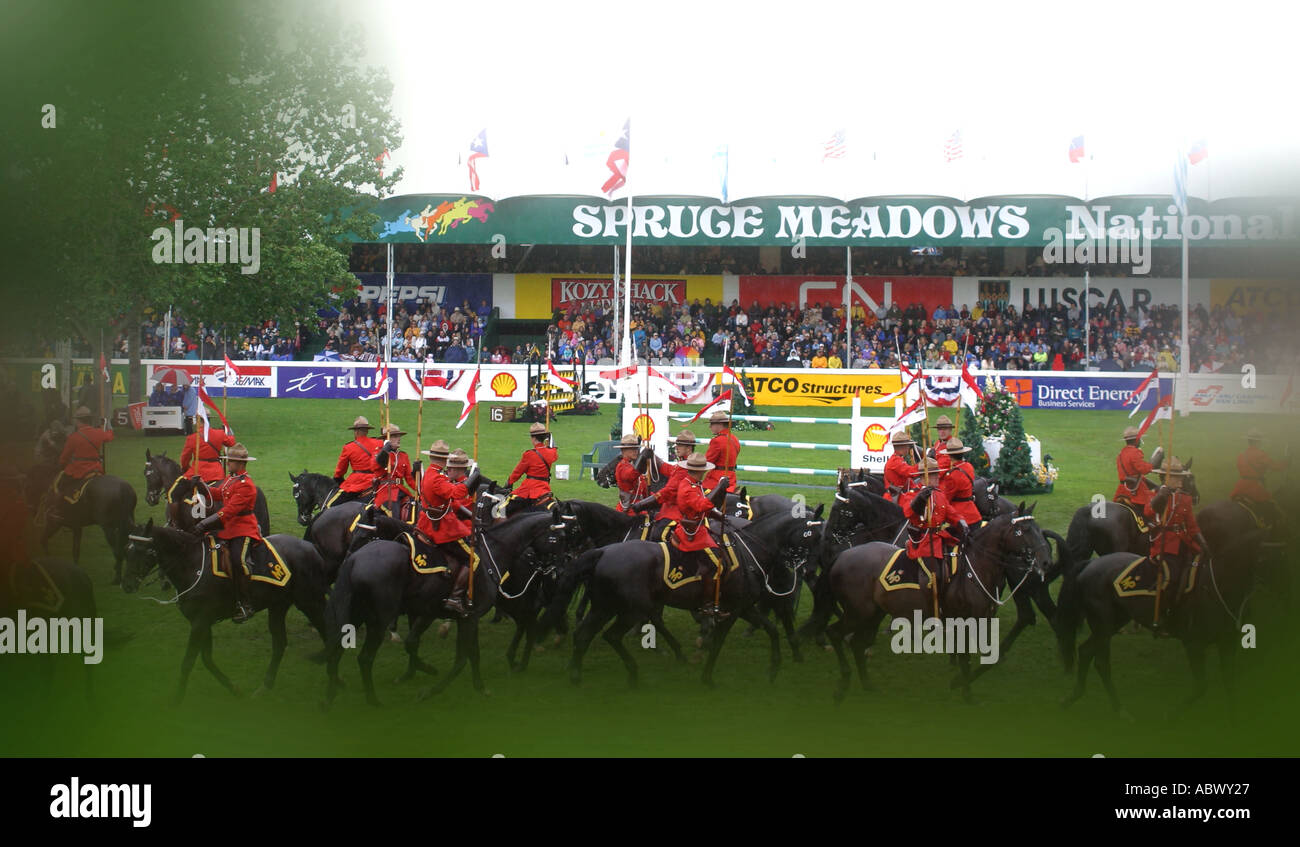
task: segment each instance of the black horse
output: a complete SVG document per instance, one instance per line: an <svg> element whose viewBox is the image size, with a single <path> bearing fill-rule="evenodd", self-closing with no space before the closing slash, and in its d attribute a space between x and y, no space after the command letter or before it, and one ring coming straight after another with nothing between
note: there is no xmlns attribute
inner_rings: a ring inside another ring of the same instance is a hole
<svg viewBox="0 0 1300 847"><path fill-rule="evenodd" d="M175 480L168 488L166 510L167 525L187 532L212 512L214 496L207 483L192 477L183 477ZM254 515L258 523L260 533L264 538L270 534L270 523L268 507L264 492L258 487L254 504Z"/></svg>
<svg viewBox="0 0 1300 847"><path fill-rule="evenodd" d="M411 548L401 542L377 540L366 543L344 560L328 604L330 641L326 660L328 680L325 704L331 703L339 688L338 665L342 654L344 625L365 625L366 636L357 658L368 704L379 706L373 683L373 663L387 627L400 613L411 615L412 626L406 640L409 676L416 670L432 670L418 659L418 644L423 631L437 618L453 618L457 624L457 655L451 672L435 686L422 693L421 699L442 692L469 662L475 689L483 692L478 639L479 618L495 604L501 586L520 554L544 533L549 533L549 544L563 544L564 525L553 525L550 512L526 513L482 530L474 544L481 560L473 575L473 613L463 619L446 610L443 605L454 585L446 570L429 573L418 573L411 563ZM424 557L425 567L438 570L441 560L435 549L417 552Z"/></svg>
<svg viewBox="0 0 1300 847"><path fill-rule="evenodd" d="M14 620L19 609L27 610L29 618L43 616L71 619L93 619L98 616L92 581L88 574L74 563L61 559L45 557L30 563L16 564L10 579L0 579L0 617ZM52 660L43 661L46 685L52 682L55 664ZM91 664L79 661L85 669L86 697L91 697ZM19 639L27 636L23 633L18 633ZM49 660L55 657L44 656Z"/></svg>
<svg viewBox="0 0 1300 847"><path fill-rule="evenodd" d="M166 456L165 451L154 455L147 447L144 471L146 482L146 503L150 506L156 506L181 474L180 464Z"/></svg>
<svg viewBox="0 0 1300 847"><path fill-rule="evenodd" d="M1066 540L1072 559L1076 562L1086 562L1094 553L1099 556L1121 552L1145 555L1150 549L1150 537L1138 527L1133 512L1141 513L1141 507L1132 507L1114 502L1098 500L1076 510L1067 529ZM1194 503L1199 502L1199 493L1196 488L1194 475L1190 473L1183 478L1183 490L1191 495ZM1189 470L1193 460L1189 459L1185 468ZM1149 527L1149 520L1143 516L1143 520Z"/></svg>
<svg viewBox="0 0 1300 847"><path fill-rule="evenodd" d="M181 703L195 658L201 653L204 665L225 689L238 696L239 688L215 665L212 655L212 625L232 615L235 598L228 579L214 575L208 564L204 541L187 532L167 527L155 527L152 521L132 535L128 551L128 568L121 585L128 594L136 591L145 577L156 567L178 593L173 601L190 623L190 634L173 703ZM325 640L326 584L323 562L313 546L289 535L276 535L269 537L292 574L284 587L250 579L248 591L254 610L266 609L272 641L272 657L257 694L272 689L287 642L285 623L289 605L297 606Z"/></svg>
<svg viewBox="0 0 1300 847"><path fill-rule="evenodd" d="M844 698L852 674L844 649L846 641L854 655L862 688L869 688L865 654L886 615L908 618L919 612L928 618L931 608L930 590L918 586L887 588L880 582L883 573L900 549L893 544L875 542L852 547L838 556L829 572L822 577L829 606L837 610L840 618L827 626L826 633L838 656L841 673L835 692L836 700ZM1025 508L1022 503L1014 512L998 516L969 541L955 578L949 581L942 596L943 617L993 619L1001 590L1007 580L1009 563L1044 573L1050 561L1050 548L1032 515L1033 507ZM957 653L960 674L953 682L969 701L972 678L969 652Z"/></svg>
<svg viewBox="0 0 1300 847"><path fill-rule="evenodd" d="M1236 543L1236 540L1256 530L1264 530L1255 517L1266 518L1258 507L1249 508L1236 500L1221 500L1209 504L1198 513L1198 523L1212 550L1219 550ZM1261 560L1257 576L1281 602L1283 607L1288 606L1292 577L1286 556L1266 555ZM1296 524L1292 521L1283 520L1266 529L1266 540L1261 544L1267 550L1293 549L1298 536ZM1279 514L1292 517L1300 508L1300 481L1286 480L1274 491L1274 503Z"/></svg>
<svg viewBox="0 0 1300 847"><path fill-rule="evenodd" d="M564 606L579 581L589 580L592 608L575 633L569 676L576 685L581 681L583 656L597 633L613 620L603 636L623 661L630 685L636 686L639 672L635 661L622 643L623 637L635 626L648 620L665 639L679 661L685 660L679 643L667 628L661 615L665 606L693 610L705 603L700 580L689 577L675 589L665 583L666 568L663 548L657 543L634 541L610 545L584 554L561 578L557 599L549 614ZM769 590L771 568L785 547L810 540L802 534L821 522L779 513L725 534L725 543L735 554L739 567L726 572L721 591L722 609L729 614L713 626L708 638L708 651L701 680L711 687L713 669L728 632L739 617L766 631L771 645L769 679L775 679L781 660L778 630L757 610L757 600Z"/></svg>
<svg viewBox="0 0 1300 847"><path fill-rule="evenodd" d="M355 528L367 506L360 501L350 501L321 511L309 522L303 538L314 545L325 563L328 583L333 583L344 560L353 546Z"/></svg>
<svg viewBox="0 0 1300 847"><path fill-rule="evenodd" d="M303 473L295 477L292 473L288 474L292 484L292 492L297 508L297 518L300 525L308 527L314 517L338 486L331 477L315 473L310 473L304 469Z"/></svg>
<svg viewBox="0 0 1300 847"><path fill-rule="evenodd" d="M1261 551L1264 532L1253 528L1220 547L1212 547L1214 555L1203 559L1191 570L1191 590L1180 598L1178 608L1169 623L1170 634L1182 640L1194 677L1193 691L1177 708L1184 709L1200 698L1206 690L1205 653L1210 646L1217 647L1231 710L1234 681L1235 651L1239 648L1242 615L1253 585L1255 567ZM1067 707L1084 695L1088 670L1094 661L1115 712L1132 719L1123 709L1111 677L1110 640L1129 619L1150 629L1154 615L1154 591L1133 593L1122 598L1114 583L1132 563L1141 557L1123 551L1099 557L1066 572L1059 598L1058 646L1067 671L1075 669L1077 629L1086 617L1091 636L1077 647L1076 687L1061 703Z"/></svg>
<svg viewBox="0 0 1300 847"><path fill-rule="evenodd" d="M44 523L41 535L42 550L48 550L48 540L62 527L67 526L72 532L72 554L74 563L79 564L82 528L96 524L101 527L114 557L114 585L120 583L128 536L134 521L134 510L137 499L135 491L124 479L110 475L100 475L88 480L76 503L69 504L58 493L47 487L43 489L28 488L30 495L39 492L44 495L38 503L33 504L36 520ZM54 518L48 510L48 505L58 497L59 518Z"/></svg>

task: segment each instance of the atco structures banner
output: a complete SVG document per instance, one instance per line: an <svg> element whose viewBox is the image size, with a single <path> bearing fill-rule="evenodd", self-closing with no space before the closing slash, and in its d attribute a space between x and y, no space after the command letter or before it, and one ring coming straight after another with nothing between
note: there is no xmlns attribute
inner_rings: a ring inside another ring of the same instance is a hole
<svg viewBox="0 0 1300 847"><path fill-rule="evenodd" d="M769 370L747 369L744 374L753 386L755 406L846 406L851 404L855 395L861 395L864 409L879 409L871 404L877 398L897 391L903 386L897 373L874 373L865 371Z"/></svg>

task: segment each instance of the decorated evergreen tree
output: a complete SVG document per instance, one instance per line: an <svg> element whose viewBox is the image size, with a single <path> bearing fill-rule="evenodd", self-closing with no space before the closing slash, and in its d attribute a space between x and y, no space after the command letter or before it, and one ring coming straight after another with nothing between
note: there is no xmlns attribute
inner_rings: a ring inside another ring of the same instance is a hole
<svg viewBox="0 0 1300 847"><path fill-rule="evenodd" d="M1003 443L991 478L998 484L1001 491L1008 494L1020 494L1044 492L1050 489L1040 482L1032 463L1030 450L1025 434L1021 417L1018 407L1015 414L1011 416L1003 436Z"/></svg>
<svg viewBox="0 0 1300 847"><path fill-rule="evenodd" d="M972 412L963 415L959 436L964 445L971 448L971 452L967 454L967 458L973 467L976 475L985 477L989 476L990 468L988 455L983 446L984 436L979 420L976 414Z"/></svg>

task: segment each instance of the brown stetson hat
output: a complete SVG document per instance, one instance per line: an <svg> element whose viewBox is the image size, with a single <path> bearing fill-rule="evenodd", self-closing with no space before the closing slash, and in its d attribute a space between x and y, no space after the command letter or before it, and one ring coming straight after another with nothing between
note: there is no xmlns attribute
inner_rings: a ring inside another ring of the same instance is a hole
<svg viewBox="0 0 1300 847"><path fill-rule="evenodd" d="M407 434L406 431L401 430L399 426L393 423L389 423L381 429L381 433L385 438L393 436L401 436Z"/></svg>
<svg viewBox="0 0 1300 847"><path fill-rule="evenodd" d="M692 431L688 429L682 429L676 438L674 443L681 444L696 444L697 440Z"/></svg>
<svg viewBox="0 0 1300 847"><path fill-rule="evenodd" d="M964 445L962 441L958 438L954 437L948 441L943 452L948 455L955 455L970 452L972 448Z"/></svg>
<svg viewBox="0 0 1300 847"><path fill-rule="evenodd" d="M941 415L935 422L935 427L936 429L945 427L950 428L954 427L953 421L945 415Z"/></svg>
<svg viewBox="0 0 1300 847"><path fill-rule="evenodd" d="M78 406L73 415L74 419L90 419L93 415L87 406Z"/></svg>
<svg viewBox="0 0 1300 847"><path fill-rule="evenodd" d="M424 454L436 458L446 459L450 454L450 447L444 440L437 440L430 446L429 450L421 451Z"/></svg>
<svg viewBox="0 0 1300 847"><path fill-rule="evenodd" d="M468 468L471 463L468 454L462 449L458 449L452 452L446 466L447 469Z"/></svg>
<svg viewBox="0 0 1300 847"><path fill-rule="evenodd" d="M900 445L904 446L909 445L914 445L915 441L910 437L906 431L901 430L893 434L891 440L894 445Z"/></svg>
<svg viewBox="0 0 1300 847"><path fill-rule="evenodd" d="M373 428L372 426L364 416L358 416L352 425L346 428L354 430L359 429L364 429L368 430Z"/></svg>
<svg viewBox="0 0 1300 847"><path fill-rule="evenodd" d="M1137 439L1141 436L1137 428L1132 426L1127 426L1123 432L1122 438L1126 441Z"/></svg>
<svg viewBox="0 0 1300 847"><path fill-rule="evenodd" d="M928 456L922 463L918 463L915 469L911 472L910 476L921 476L927 472L937 474L940 469L939 465L936 459Z"/></svg>
<svg viewBox="0 0 1300 847"><path fill-rule="evenodd" d="M730 424L731 417L728 411L719 410L712 413L709 420L709 424Z"/></svg>
<svg viewBox="0 0 1300 847"><path fill-rule="evenodd" d="M704 454L696 452L691 454L687 459L676 463L679 466L691 473L702 472L706 472L712 470L716 467L713 463L708 462Z"/></svg>
<svg viewBox="0 0 1300 847"><path fill-rule="evenodd" d="M549 433L546 423L537 422L530 425L529 430L530 437L536 437L547 436Z"/></svg>
<svg viewBox="0 0 1300 847"><path fill-rule="evenodd" d="M637 448L641 445L641 438L635 433L624 433L620 440L620 449Z"/></svg>
<svg viewBox="0 0 1300 847"><path fill-rule="evenodd" d="M245 446L241 443L238 443L226 449L222 459L228 462L243 462L258 461L255 457L250 456Z"/></svg>

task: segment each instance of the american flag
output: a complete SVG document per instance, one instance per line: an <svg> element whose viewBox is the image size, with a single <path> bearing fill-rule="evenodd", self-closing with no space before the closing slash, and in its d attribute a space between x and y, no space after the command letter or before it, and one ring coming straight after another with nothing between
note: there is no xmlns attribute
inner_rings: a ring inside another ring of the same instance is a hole
<svg viewBox="0 0 1300 847"><path fill-rule="evenodd" d="M478 191L480 187L480 181L477 170L476 159L488 157L488 152L485 128L470 142L470 153L467 161L471 191Z"/></svg>
<svg viewBox="0 0 1300 847"><path fill-rule="evenodd" d="M1070 163L1077 163L1083 159L1085 154L1084 141L1084 136L1079 136L1072 139L1070 145L1068 153Z"/></svg>
<svg viewBox="0 0 1300 847"><path fill-rule="evenodd" d="M1194 143L1188 153L1188 160L1193 166L1208 157L1208 148L1205 140L1201 139Z"/></svg>
<svg viewBox="0 0 1300 847"><path fill-rule="evenodd" d="M846 143L844 130L840 129L835 131L826 142L824 148L823 160L828 159L837 159L845 157L846 151Z"/></svg>
<svg viewBox="0 0 1300 847"><path fill-rule="evenodd" d="M960 130L955 130L952 134L946 141L944 147L944 155L946 160L950 162L962 157L962 144Z"/></svg>

